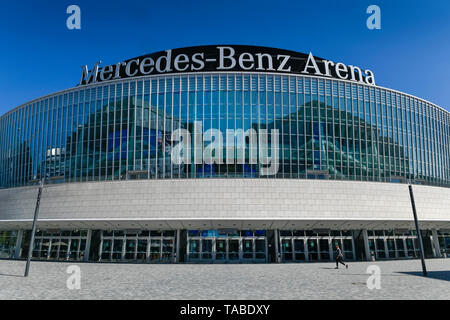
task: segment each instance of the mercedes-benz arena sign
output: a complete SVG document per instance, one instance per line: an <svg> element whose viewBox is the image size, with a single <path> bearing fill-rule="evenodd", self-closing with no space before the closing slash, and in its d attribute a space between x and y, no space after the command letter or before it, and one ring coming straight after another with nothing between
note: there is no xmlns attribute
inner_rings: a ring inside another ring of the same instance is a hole
<svg viewBox="0 0 450 320"><path fill-rule="evenodd" d="M338 244L347 260L385 259L418 258L419 252L408 185L411 183L427 257L450 257L450 113L437 105L414 96L377 85L372 70L306 54L273 48L236 45L211 45L167 50L138 57L111 65L91 64L84 66L77 86L33 100L15 108L0 117L0 236L0 258L21 258L28 252L22 243L28 243L38 191L36 181L47 180L42 193L33 258L47 260L64 260L166 262L268 262L331 261L334 257L334 246Z"/></svg>
<svg viewBox="0 0 450 320"><path fill-rule="evenodd" d="M304 74L329 77L360 82L371 85L375 85L375 77L371 70L362 70L356 66L338 63L313 56L311 52L307 54L272 48L236 45L230 46L218 45L216 46L207 46L183 48L158 52L131 59L112 65L100 66L100 62L96 63L89 72L87 64L83 68L80 83L82 85L97 82L156 74L162 74L203 71L247 71Z"/></svg>

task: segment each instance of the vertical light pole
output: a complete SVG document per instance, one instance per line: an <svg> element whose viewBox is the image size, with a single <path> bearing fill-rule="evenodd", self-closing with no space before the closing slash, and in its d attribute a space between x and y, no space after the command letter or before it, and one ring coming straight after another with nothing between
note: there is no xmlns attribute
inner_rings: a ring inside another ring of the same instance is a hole
<svg viewBox="0 0 450 320"><path fill-rule="evenodd" d="M52 177L47 178L47 173L45 168L44 175L45 176L41 178L40 181L37 198L32 228L29 247L26 266L25 270L24 277L27 277L29 273L29 268L31 260L34 244L35 234L40 205L41 199L42 194L44 186L47 181L61 180L64 179L64 175ZM38 180L33 180L29 182L36 182L40 180Z"/></svg>
<svg viewBox="0 0 450 320"><path fill-rule="evenodd" d="M424 250L421 232L420 231L418 222L416 210L414 198L413 191L411 183L409 183L409 191L410 197L413 213L415 225L416 230L420 249L422 267L424 276L427 276L427 272L424 257Z"/></svg>
<svg viewBox="0 0 450 320"><path fill-rule="evenodd" d="M41 197L43 188L45 181L45 172L43 178L41 178L39 187L38 192L33 222L29 247L26 266L25 271L24 277L27 277L29 273L29 269L32 253L33 251L35 234L37 221L39 210Z"/></svg>

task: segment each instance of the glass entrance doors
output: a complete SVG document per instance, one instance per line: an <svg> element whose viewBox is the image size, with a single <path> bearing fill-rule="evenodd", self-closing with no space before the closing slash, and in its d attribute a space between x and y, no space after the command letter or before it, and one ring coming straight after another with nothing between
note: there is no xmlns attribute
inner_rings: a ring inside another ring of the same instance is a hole
<svg viewBox="0 0 450 320"><path fill-rule="evenodd" d="M344 255L345 259L349 260L353 260L355 256L353 238L350 232L342 231L333 231L317 233L310 230L280 230L280 250L282 262L318 261L332 261L335 257L335 245L339 245Z"/></svg>
<svg viewBox="0 0 450 320"><path fill-rule="evenodd" d="M368 230L368 238L369 250L375 253L376 259L388 259L411 258L419 258L419 247L417 238L414 231L406 231L406 232L390 230Z"/></svg>
<svg viewBox="0 0 450 320"><path fill-rule="evenodd" d="M217 260L221 260L223 261L227 259L227 239L220 238L216 238L215 241L215 259Z"/></svg>
<svg viewBox="0 0 450 320"><path fill-rule="evenodd" d="M229 239L228 242L228 256L229 260L233 261L240 260L240 240L238 239Z"/></svg>
<svg viewBox="0 0 450 320"><path fill-rule="evenodd" d="M99 258L100 261L115 261L144 262L148 263L167 262L173 262L175 247L175 231L151 231L147 230L129 231L102 231Z"/></svg>
<svg viewBox="0 0 450 320"><path fill-rule="evenodd" d="M251 231L253 230L240 231L236 230L230 231L208 230L189 230L187 238L187 253L188 261L193 262L227 263L254 262L266 262L267 252L267 243L265 231L261 230Z"/></svg>
<svg viewBox="0 0 450 320"><path fill-rule="evenodd" d="M442 257L446 257L449 258L450 256L450 230L440 230L436 233L438 234L438 239L439 249Z"/></svg>
<svg viewBox="0 0 450 320"><path fill-rule="evenodd" d="M313 239L310 238L306 240L307 242L307 252L308 260L311 261L315 261L319 260L318 247L318 239L312 238ZM322 249L325 250L327 249Z"/></svg>
<svg viewBox="0 0 450 320"><path fill-rule="evenodd" d="M86 253L86 246L88 233L87 230L65 230L61 231L39 230L36 232L32 256L34 258L50 260L71 260L78 261L83 260ZM22 254L25 254L25 250Z"/></svg>

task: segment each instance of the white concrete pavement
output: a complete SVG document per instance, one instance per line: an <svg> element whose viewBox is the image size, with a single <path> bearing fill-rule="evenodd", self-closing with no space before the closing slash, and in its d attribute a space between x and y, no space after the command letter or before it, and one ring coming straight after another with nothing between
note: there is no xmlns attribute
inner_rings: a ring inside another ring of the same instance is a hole
<svg viewBox="0 0 450 320"><path fill-rule="evenodd" d="M450 259L431 259L426 261L429 273L428 278L422 277L420 260L358 262L350 263L350 269L341 268L335 271L335 263L262 264L115 264L51 262L32 262L28 279L23 277L25 261L0 260L0 299L230 299L365 299L450 299ZM81 289L68 290L66 282L70 275L66 273L67 267L74 264L79 265L81 272ZM381 270L381 289L369 290L366 283L369 276L366 272L369 265L378 265Z"/></svg>

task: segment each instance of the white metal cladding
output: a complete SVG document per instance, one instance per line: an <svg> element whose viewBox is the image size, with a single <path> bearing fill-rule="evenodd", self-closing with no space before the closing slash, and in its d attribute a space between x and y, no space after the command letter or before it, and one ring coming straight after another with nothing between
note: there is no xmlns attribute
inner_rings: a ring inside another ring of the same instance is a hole
<svg viewBox="0 0 450 320"><path fill-rule="evenodd" d="M39 216L39 228L98 228L103 229L152 228L163 229L228 228L245 228L252 227L266 229L324 228L337 229L377 229L414 228L408 186L403 184L355 181L337 181L294 179L158 179L160 180L107 181L46 185L43 192ZM0 190L0 229L12 230L31 227L37 192L37 187L21 187ZM418 215L422 229L450 229L450 188L426 186L413 186Z"/></svg>
<svg viewBox="0 0 450 320"><path fill-rule="evenodd" d="M307 178L307 170L327 170L331 162L330 179L392 181L400 177L418 183L448 186L450 182L450 113L439 107L424 100L394 90L346 81L319 77L266 73L224 72L205 72L189 74L141 77L73 88L34 100L11 111L0 118L0 186L4 188L26 185L31 179L39 178L45 170L49 176L65 175L65 182L128 179L124 172L147 170L147 178L184 179L170 164L166 166L169 146L156 144L154 158L142 151L143 143L135 137L145 135L144 128L153 128L165 133L198 120L209 122L218 128L245 128L249 120L260 128L281 119L280 134L280 148L283 158L277 178ZM105 132L115 134L111 151L91 137L105 137ZM184 178L209 177L205 168L198 172L190 170ZM303 119L292 112L303 106ZM220 177L233 177L228 167ZM73 134L70 151L66 139ZM105 161L99 166L94 165L102 156ZM321 124L315 126L315 112ZM217 108L213 110L214 98L218 99ZM210 114L205 118L205 108L210 108ZM95 144L91 149L82 147L86 144ZM372 134L370 141L361 137ZM351 146L341 147L351 140ZM114 171L119 164L119 175ZM119 105L119 110L110 110ZM123 162L122 151L126 154Z"/></svg>

